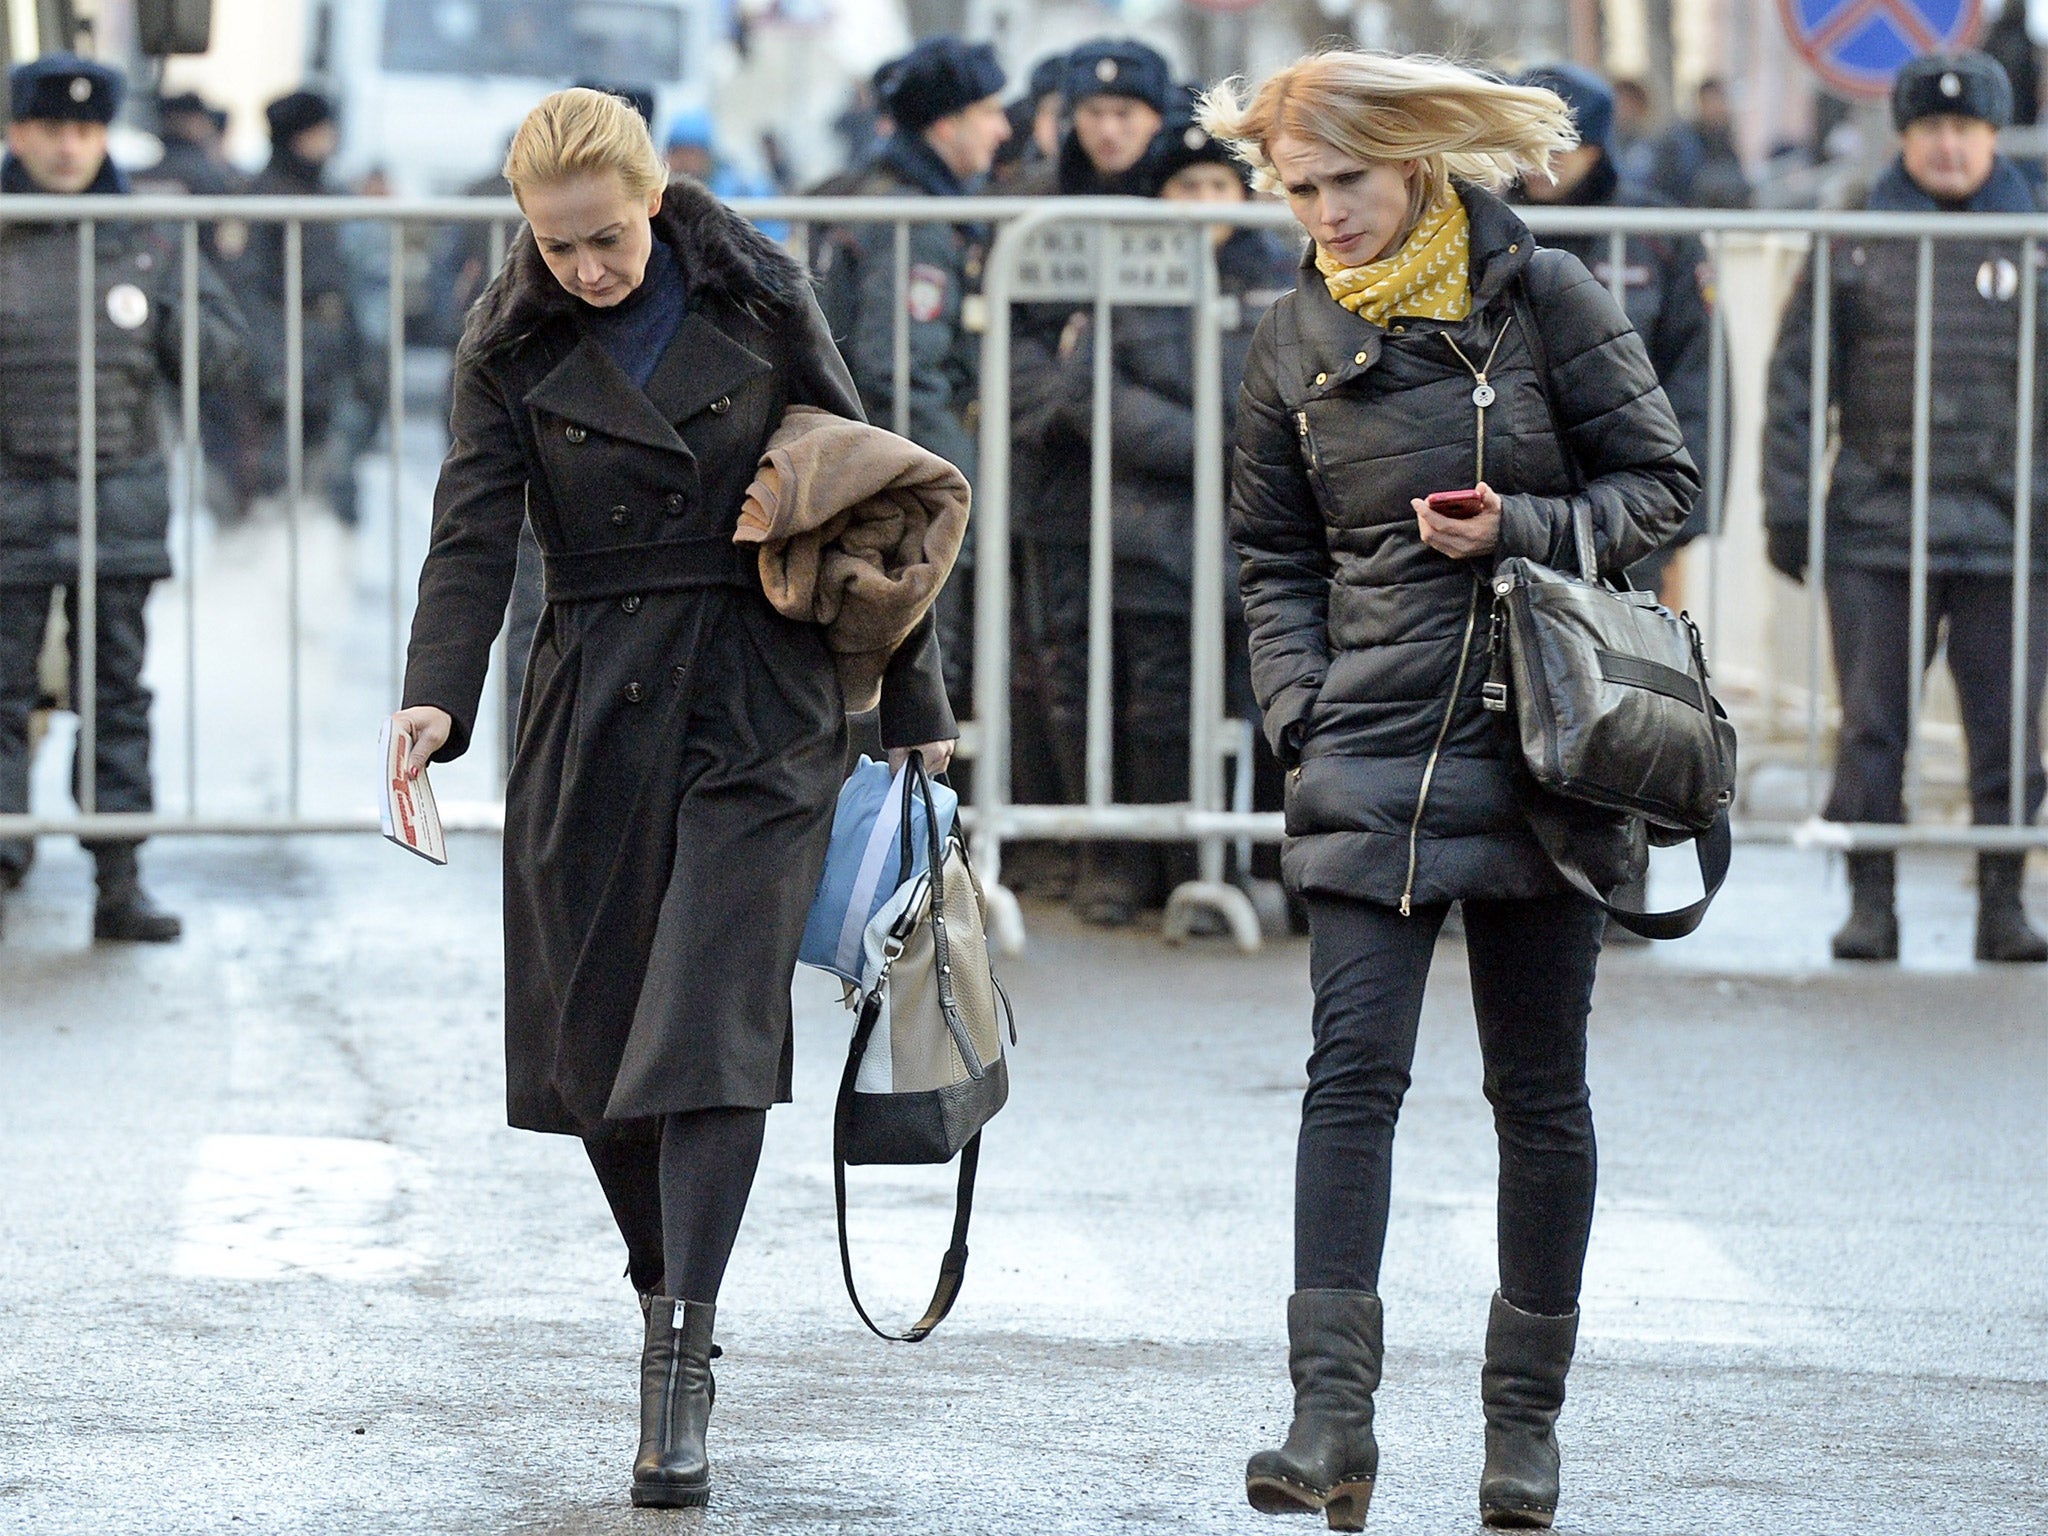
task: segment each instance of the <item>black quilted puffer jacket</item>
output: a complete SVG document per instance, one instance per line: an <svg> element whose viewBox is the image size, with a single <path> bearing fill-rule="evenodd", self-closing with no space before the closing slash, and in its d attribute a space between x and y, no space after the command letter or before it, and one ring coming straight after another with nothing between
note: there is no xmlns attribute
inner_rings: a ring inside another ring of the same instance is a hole
<svg viewBox="0 0 2048 1536"><path fill-rule="evenodd" d="M1516 750L1499 717L1482 708L1492 571L1496 560L1520 554L1569 570L1573 503L1588 503L1602 571L1618 574L1679 532L1700 480L1641 341L1605 290L1571 254L1536 247L1526 226L1495 196L1460 184L1471 219L1473 314L1459 323L1401 319L1378 328L1336 304L1308 256L1294 290L1274 304L1253 341L1239 403L1229 519L1249 629L1253 679L1269 739L1288 770L1283 873L1294 888L1401 906L1454 899L1533 897L1565 889L1528 831L1511 776ZM1484 560L1456 561L1422 544L1410 498L1469 486L1482 477L1504 498L1499 551ZM1621 819L1593 812L1572 819L1590 876L1608 887L1639 873L1642 852ZM1521 332L1518 310L1541 330L1541 354ZM1549 358L1551 406L1537 380L1539 355ZM1575 493L1565 453L1574 454L1586 488Z"/></svg>

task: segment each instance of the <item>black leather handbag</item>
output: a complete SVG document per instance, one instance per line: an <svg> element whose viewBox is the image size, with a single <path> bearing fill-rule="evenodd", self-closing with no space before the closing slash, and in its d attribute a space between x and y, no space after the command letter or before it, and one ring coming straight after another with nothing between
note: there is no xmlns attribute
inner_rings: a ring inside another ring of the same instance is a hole
<svg viewBox="0 0 2048 1536"><path fill-rule="evenodd" d="M1579 570L1566 574L1525 556L1501 560L1494 573L1489 673L1483 695L1486 708L1510 716L1528 778L1522 801L1532 829L1560 875L1625 927L1648 938L1679 938L1696 930L1726 876L1732 851L1729 818L1736 780L1736 736L1725 712L1712 695L1701 636L1688 615L1673 615L1650 595L1600 580L1589 512L1580 500L1572 529ZM1556 814L1555 798L1615 811L1637 819L1651 843L1667 847L1690 839L1696 843L1705 894L1671 913L1646 913L1617 907L1598 889L1578 858L1569 817ZM1517 315L1537 364L1538 377L1576 490L1585 485L1556 413L1545 346L1525 302L1517 302Z"/></svg>

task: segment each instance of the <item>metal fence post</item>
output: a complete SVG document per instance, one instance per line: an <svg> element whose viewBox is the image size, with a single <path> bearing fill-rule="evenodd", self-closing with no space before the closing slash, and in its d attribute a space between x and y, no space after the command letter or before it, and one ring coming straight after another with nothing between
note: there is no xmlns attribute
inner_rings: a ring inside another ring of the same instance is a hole
<svg viewBox="0 0 2048 1536"><path fill-rule="evenodd" d="M2027 726L2039 701L2040 680L2031 675L2029 636L2031 620L2034 451L2039 261L2038 241L2029 238L2022 247L2017 374L2012 660L2009 735L2009 822L2015 829L2026 824L2028 769L2039 765L2027 763Z"/></svg>
<svg viewBox="0 0 2048 1536"><path fill-rule="evenodd" d="M893 247L892 372L891 428L898 436L909 437L911 422L911 358L909 300L910 254L910 223L906 218L895 222Z"/></svg>
<svg viewBox="0 0 2048 1536"><path fill-rule="evenodd" d="M1215 737L1224 708L1223 620L1224 616L1222 374L1218 293L1219 281L1214 248L1204 233L1196 266L1197 294L1189 317L1193 339L1192 411L1194 415L1190 667L1190 801L1198 810L1222 810L1221 762ZM1211 835L1199 844L1199 877L1205 882L1221 882L1224 872L1224 839ZM1248 757L1238 767L1248 773L1251 765Z"/></svg>
<svg viewBox="0 0 2048 1536"><path fill-rule="evenodd" d="M78 366L77 389L79 470L78 485L79 578L75 605L76 622L72 640L75 660L71 685L78 718L76 799L81 814L89 817L97 812L97 679L98 531L96 353L97 309L96 222L81 220L77 245Z"/></svg>
<svg viewBox="0 0 2048 1536"><path fill-rule="evenodd" d="M1097 224L1102 259L1097 268L1099 287L1093 313L1089 553L1086 758L1086 804L1100 808L1113 803L1114 731L1113 610L1114 558L1112 432L1113 310L1107 286L1111 235L1107 222Z"/></svg>
<svg viewBox="0 0 2048 1536"><path fill-rule="evenodd" d="M1912 424L1911 513L1909 569L1908 734L1905 774L1905 808L1908 821L1918 821L1921 804L1922 772L1921 726L1924 709L1924 681L1927 664L1928 552L1930 503L1932 304L1934 253L1932 236L1921 235L1917 246L1914 339L1914 394Z"/></svg>
<svg viewBox="0 0 2048 1536"><path fill-rule="evenodd" d="M198 726L197 693L197 523L205 497L199 385L199 225L188 219L182 232L180 371L180 414L185 485L185 515L182 533L185 600L184 624L186 815L197 816L197 748Z"/></svg>
<svg viewBox="0 0 2048 1536"><path fill-rule="evenodd" d="M389 440L388 541L388 639L391 707L397 708L401 701L404 659L402 557L403 430L405 406L405 347L406 291L404 226L394 219L389 228L388 346L387 431Z"/></svg>
<svg viewBox="0 0 2048 1536"><path fill-rule="evenodd" d="M1720 288L1721 240L1716 236L1707 245L1709 264L1715 275L1715 302L1708 310L1709 338L1709 397L1707 463L1704 467L1704 489L1708 544L1706 627L1709 646L1718 652L1723 637L1719 625L1729 427L1727 332Z"/></svg>
<svg viewBox="0 0 2048 1536"><path fill-rule="evenodd" d="M1820 750L1825 591L1827 460L1830 434L1832 339L1831 272L1832 242L1826 234L1816 236L1811 265L1813 346L1810 362L1810 401L1808 451L1807 560L1807 627L1808 677L1806 765L1807 808L1810 816L1820 813Z"/></svg>
<svg viewBox="0 0 2048 1536"><path fill-rule="evenodd" d="M284 232L287 505L286 514L288 561L287 581L289 647L287 697L287 805L293 816L299 813L301 778L301 651L302 647L300 517L304 488L303 229L298 220L288 220Z"/></svg>

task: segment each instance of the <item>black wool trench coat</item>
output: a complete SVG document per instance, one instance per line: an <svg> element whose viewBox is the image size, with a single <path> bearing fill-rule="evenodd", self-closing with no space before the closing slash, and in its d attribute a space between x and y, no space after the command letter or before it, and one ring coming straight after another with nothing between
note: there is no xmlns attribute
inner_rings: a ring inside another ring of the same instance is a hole
<svg viewBox="0 0 2048 1536"><path fill-rule="evenodd" d="M456 758L469 744L492 643L503 622L522 522L529 518L545 556L547 600L526 673L504 836L508 1114L515 1127L587 1135L652 1124L650 1116L713 1107L766 1107L790 1094L789 990L803 924L823 865L848 739L842 696L819 628L777 616L762 593L753 552L730 542L758 458L788 404L809 404L860 420L860 402L799 266L695 183L670 187L653 227L681 264L688 313L643 391L580 326L581 304L557 285L526 231L470 316L457 359L450 433L412 635L404 701L446 709L455 727L438 760ZM880 721L885 745L913 745L954 736L929 621L906 641L885 677Z"/></svg>

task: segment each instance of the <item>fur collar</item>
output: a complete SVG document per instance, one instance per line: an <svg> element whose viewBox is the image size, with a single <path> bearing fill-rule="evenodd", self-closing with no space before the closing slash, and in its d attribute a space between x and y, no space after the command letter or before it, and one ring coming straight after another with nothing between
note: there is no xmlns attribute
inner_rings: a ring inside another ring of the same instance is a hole
<svg viewBox="0 0 2048 1536"><path fill-rule="evenodd" d="M680 177L665 190L660 210L652 221L654 236L669 246L678 257L690 308L722 302L764 321L799 308L810 292L810 279L804 269L777 244L730 210L696 180ZM530 229L522 226L501 272L478 298L469 315L460 352L465 359L481 359L512 349L555 321L573 315L579 303L552 277L539 253Z"/></svg>

